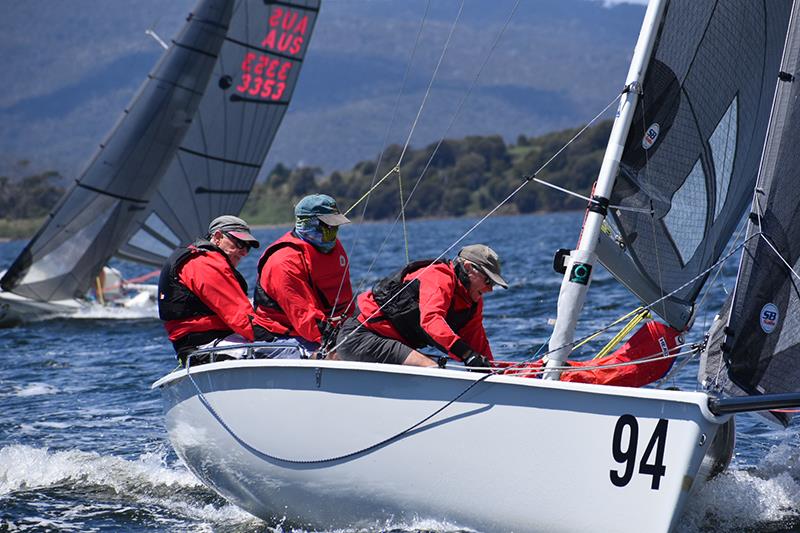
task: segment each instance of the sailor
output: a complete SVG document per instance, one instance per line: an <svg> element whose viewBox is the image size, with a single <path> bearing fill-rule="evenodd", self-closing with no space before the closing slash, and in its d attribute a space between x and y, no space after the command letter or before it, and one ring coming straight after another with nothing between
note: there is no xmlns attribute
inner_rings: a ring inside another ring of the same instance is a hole
<svg viewBox="0 0 800 533"><path fill-rule="evenodd" d="M339 210L333 197L322 194L314 194L302 198L295 207L295 227L266 248L258 263L258 278L254 293L256 335L258 340L274 342L275 348L271 350L261 350L261 356L287 358L322 356L320 348L335 340L335 330L344 318L352 314L353 306L348 257L337 236L339 226L350 222Z"/></svg>
<svg viewBox="0 0 800 533"><path fill-rule="evenodd" d="M247 296L247 283L236 267L252 248L259 248L259 243L244 220L233 215L225 215L216 218L210 223L207 236L175 251L167 261L160 274L158 304L160 316L181 362L185 365L187 356L195 350L224 344L250 342L254 340L253 320L254 310ZM229 350L224 353L229 357L240 357L242 350ZM209 361L209 357L191 358L191 365Z"/></svg>
<svg viewBox="0 0 800 533"><path fill-rule="evenodd" d="M507 288L507 283L501 275L499 256L490 248L482 243L464 247L452 262L425 260L410 263L399 272L378 282L371 290L358 296L358 315L344 322L338 334L337 356L343 360L364 361L421 366L434 366L446 362L446 357L437 363L417 350L426 346L432 346L470 367L490 367L493 357L482 321L483 295L497 285Z"/></svg>

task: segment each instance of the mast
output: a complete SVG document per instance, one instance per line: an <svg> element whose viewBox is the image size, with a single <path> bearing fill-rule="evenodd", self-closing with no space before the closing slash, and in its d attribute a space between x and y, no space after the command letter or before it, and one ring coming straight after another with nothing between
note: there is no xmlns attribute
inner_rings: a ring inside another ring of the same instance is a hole
<svg viewBox="0 0 800 533"><path fill-rule="evenodd" d="M571 354L577 320L583 308L590 282L601 225L605 218L610 196L618 170L623 150L653 47L668 0L650 0L643 23L626 80L626 90L618 109L593 195L593 201L588 208L577 247L566 260L566 269L558 298L556 323L549 343L549 352L544 379L558 380L561 372L552 368L560 366Z"/></svg>

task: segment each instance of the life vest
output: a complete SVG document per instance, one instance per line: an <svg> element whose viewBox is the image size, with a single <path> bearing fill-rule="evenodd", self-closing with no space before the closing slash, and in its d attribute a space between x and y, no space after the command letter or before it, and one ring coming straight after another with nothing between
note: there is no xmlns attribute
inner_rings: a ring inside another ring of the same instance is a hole
<svg viewBox="0 0 800 533"><path fill-rule="evenodd" d="M338 240L330 253L322 253L309 243L298 237L292 231L288 233L267 247L259 260L257 270L257 280L254 290L254 301L256 312L273 318L277 315L285 317L284 322L289 319L276 300L263 289L260 279L265 265L270 257L281 248L288 247L298 250L305 271L308 276L308 282L320 299L325 315L336 316L342 314L350 304L353 295L349 277L349 263L345 250Z"/></svg>
<svg viewBox="0 0 800 533"><path fill-rule="evenodd" d="M392 275L377 282L372 290L373 299L381 308L381 316L370 318L366 322L375 322L388 319L398 331L410 344L414 348L421 348L427 346L435 346L447 353L447 349L440 346L428 335L420 325L419 290L420 282L418 278L408 282L404 281L408 275L434 264L450 264L446 261L429 259L424 259L409 263L404 268ZM470 308L459 310L454 309L454 298L444 320L456 334L465 326L474 315L478 307L475 302ZM451 269L455 284L461 283L457 278L455 271Z"/></svg>
<svg viewBox="0 0 800 533"><path fill-rule="evenodd" d="M185 247L178 248L168 259L161 272L159 279L159 292L158 303L159 317L164 321L185 319L194 317L215 315L215 313L202 302L199 297L179 281L178 272L184 263L198 254L205 253L218 253L224 256L244 293L247 294L248 289L246 280L236 269L222 250L205 239L199 239L193 243Z"/></svg>

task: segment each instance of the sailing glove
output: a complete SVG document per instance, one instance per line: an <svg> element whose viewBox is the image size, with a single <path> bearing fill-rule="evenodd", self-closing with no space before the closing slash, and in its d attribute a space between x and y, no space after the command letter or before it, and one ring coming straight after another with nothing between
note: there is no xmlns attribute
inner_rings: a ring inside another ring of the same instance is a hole
<svg viewBox="0 0 800 533"><path fill-rule="evenodd" d="M465 366L470 367L490 367L491 365L490 361L484 356L478 353L471 350L468 350L464 355L462 359Z"/></svg>

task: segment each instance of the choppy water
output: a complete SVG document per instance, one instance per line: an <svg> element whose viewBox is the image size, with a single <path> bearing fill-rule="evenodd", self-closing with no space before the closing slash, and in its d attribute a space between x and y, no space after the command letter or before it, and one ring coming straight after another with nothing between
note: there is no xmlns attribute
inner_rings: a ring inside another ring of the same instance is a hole
<svg viewBox="0 0 800 533"><path fill-rule="evenodd" d="M150 390L150 384L174 367L173 353L153 308L121 311L98 308L77 318L43 320L0 332L0 526L0 531L54 530L69 531L285 531L279 516L268 524L248 515L210 492L181 465L170 446L163 426L159 393ZM554 249L575 245L580 213L492 218L463 242L487 242L500 253L510 291L497 290L486 299L486 326L496 357L515 358L534 353L548 337L560 280L551 267ZM800 531L800 438L796 426L786 431L771 428L752 415L738 418L737 453L730 471L705 486L689 505L678 531L768 531ZM346 227L340 235L352 258L354 286L367 286L405 262L402 232L397 227L387 239L390 223ZM599 267L579 335L611 321L636 306L634 300ZM412 258L436 256L473 224L473 219L410 222L409 235ZM733 283L736 264L731 263L710 292L693 334L699 339ZM452 525L421 519L407 523L375 524L371 531L456 531ZM695 389L696 362L689 362L673 383L684 389ZM0 270L7 268L24 243L0 243ZM250 284L254 283L256 255L243 261L242 270ZM285 228L256 231L262 242L277 238ZM143 274L147 270L133 265L121 265L128 277Z"/></svg>

